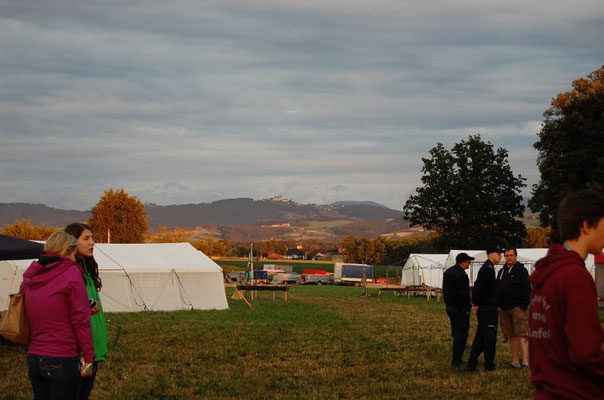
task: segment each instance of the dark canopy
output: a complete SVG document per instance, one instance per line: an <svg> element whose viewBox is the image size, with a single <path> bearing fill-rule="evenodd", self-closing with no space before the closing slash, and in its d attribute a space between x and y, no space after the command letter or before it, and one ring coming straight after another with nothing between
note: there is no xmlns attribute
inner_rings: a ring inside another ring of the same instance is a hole
<svg viewBox="0 0 604 400"><path fill-rule="evenodd" d="M34 259L38 258L42 254L44 246L42 244L26 240L19 239L3 235L0 234L0 260Z"/></svg>

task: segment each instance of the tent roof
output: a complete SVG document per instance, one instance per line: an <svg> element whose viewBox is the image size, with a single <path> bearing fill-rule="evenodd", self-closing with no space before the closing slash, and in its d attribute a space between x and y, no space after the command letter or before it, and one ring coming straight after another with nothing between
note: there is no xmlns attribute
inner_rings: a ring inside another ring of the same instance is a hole
<svg viewBox="0 0 604 400"><path fill-rule="evenodd" d="M411 253L408 258L403 268L410 268L413 266L418 266L421 268L444 268L449 254L431 254Z"/></svg>
<svg viewBox="0 0 604 400"><path fill-rule="evenodd" d="M223 271L220 267L212 260L200 251L196 250L190 243L152 243L148 244L95 244L94 256L101 270L124 270L128 272L157 272L174 270L180 272L198 272L203 271L210 272Z"/></svg>
<svg viewBox="0 0 604 400"><path fill-rule="evenodd" d="M0 235L0 260L36 259L43 253L43 245L41 244L26 240L15 238L3 235Z"/></svg>

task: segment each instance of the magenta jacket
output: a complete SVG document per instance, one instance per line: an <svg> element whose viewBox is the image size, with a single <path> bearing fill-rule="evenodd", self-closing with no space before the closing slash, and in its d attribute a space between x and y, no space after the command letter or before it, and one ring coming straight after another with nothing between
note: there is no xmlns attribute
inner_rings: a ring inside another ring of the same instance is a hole
<svg viewBox="0 0 604 400"><path fill-rule="evenodd" d="M90 308L87 292L80 267L73 261L53 254L45 253L24 272L22 287L25 291L25 308L30 327L30 341L28 353L43 356L66 357L74 357L83 356L86 362L94 362L94 353L90 322Z"/></svg>

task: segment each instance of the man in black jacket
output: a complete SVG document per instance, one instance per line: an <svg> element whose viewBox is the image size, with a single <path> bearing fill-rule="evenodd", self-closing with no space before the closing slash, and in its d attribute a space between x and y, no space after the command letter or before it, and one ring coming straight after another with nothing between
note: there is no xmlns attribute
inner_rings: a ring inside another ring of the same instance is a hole
<svg viewBox="0 0 604 400"><path fill-rule="evenodd" d="M501 328L505 338L509 340L512 357L511 367L516 368L529 368L528 333L528 319L526 313L530 299L530 291L529 274L523 264L517 261L517 250L514 248L506 248L504 255L506 262L504 266L499 272L497 277L498 291L498 303ZM521 355L522 365L520 362L520 354Z"/></svg>
<svg viewBox="0 0 604 400"><path fill-rule="evenodd" d="M478 363L478 358L484 351L484 368L488 371L494 371L496 366L494 360L495 358L497 335L498 313L496 305L496 280L494 267L501 261L501 254L505 251L498 247L491 247L486 250L488 259L483 264L478 273L474 286L472 294L472 300L477 317L478 323L467 366L468 371L474 371Z"/></svg>
<svg viewBox="0 0 604 400"><path fill-rule="evenodd" d="M459 253L456 257L456 264L445 271L443 277L443 291L444 301L446 305L446 311L451 323L451 336L453 337L452 356L452 367L459 368L463 366L462 356L466 346L469 328L469 318L471 307L469 287L469 280L465 271L470 265L470 263L474 258L465 253Z"/></svg>

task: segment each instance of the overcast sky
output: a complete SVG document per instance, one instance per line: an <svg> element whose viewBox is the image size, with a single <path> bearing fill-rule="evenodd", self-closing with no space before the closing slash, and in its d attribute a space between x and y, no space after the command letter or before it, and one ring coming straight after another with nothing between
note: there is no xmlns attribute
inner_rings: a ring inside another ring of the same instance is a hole
<svg viewBox="0 0 604 400"><path fill-rule="evenodd" d="M539 178L533 146L545 112L555 94L569 90L573 81L604 65L604 1L513 0L489 1L463 0L272 1L58 0L0 0L0 202L42 203L59 208L90 209L107 188L123 188L143 201L161 204L200 203L235 197L268 198L279 194L299 202L324 204L340 200L373 200L398 210L420 184L422 159L438 141L449 147L477 132L497 147L509 149L512 171L527 178L526 196Z"/></svg>

